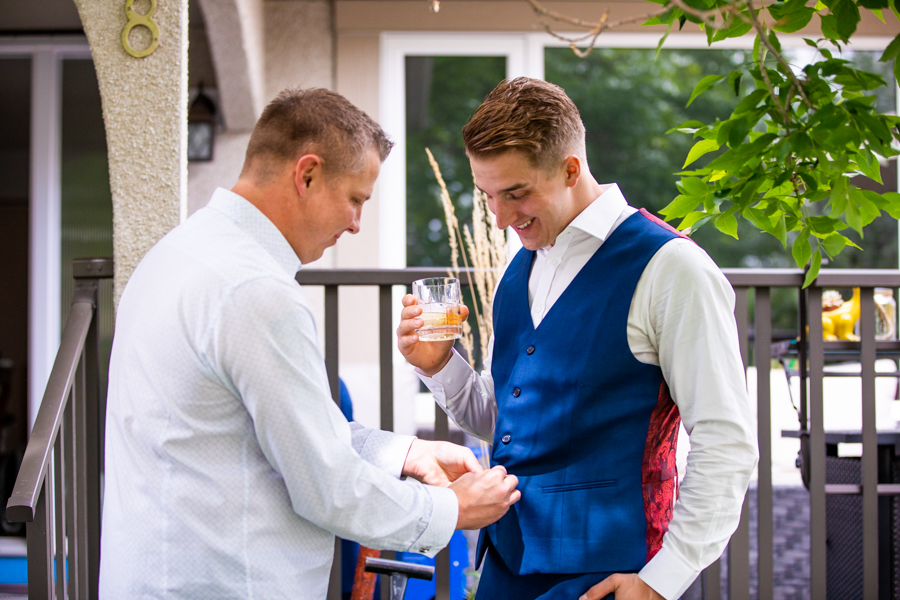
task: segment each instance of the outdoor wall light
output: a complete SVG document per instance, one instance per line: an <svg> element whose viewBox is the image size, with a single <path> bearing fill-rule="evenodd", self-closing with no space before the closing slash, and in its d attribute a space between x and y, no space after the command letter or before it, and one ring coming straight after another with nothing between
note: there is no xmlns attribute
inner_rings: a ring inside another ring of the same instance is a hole
<svg viewBox="0 0 900 600"><path fill-rule="evenodd" d="M188 115L188 161L211 161L213 157L213 151L216 122L216 108L211 98L203 93L203 87L201 83L197 95L190 107Z"/></svg>

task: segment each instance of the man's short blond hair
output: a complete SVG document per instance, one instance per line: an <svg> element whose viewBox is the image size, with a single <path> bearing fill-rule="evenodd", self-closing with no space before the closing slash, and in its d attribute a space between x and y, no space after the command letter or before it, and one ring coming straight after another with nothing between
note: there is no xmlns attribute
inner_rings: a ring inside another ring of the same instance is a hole
<svg viewBox="0 0 900 600"><path fill-rule="evenodd" d="M367 153L372 149L377 151L383 163L393 145L381 127L371 118L341 95L322 88L290 88L281 92L264 110L253 130L246 153L242 176L251 174L258 179L267 179L276 173L284 162L297 160L305 154L315 154L320 157L325 174L340 175L360 172L364 167Z"/></svg>
<svg viewBox="0 0 900 600"><path fill-rule="evenodd" d="M574 153L585 159L585 130L577 107L559 86L540 80L521 77L511 80L504 80L488 95L462 131L467 153L472 158L486 158L514 150L524 152L534 166L546 169L553 169L569 154Z"/></svg>

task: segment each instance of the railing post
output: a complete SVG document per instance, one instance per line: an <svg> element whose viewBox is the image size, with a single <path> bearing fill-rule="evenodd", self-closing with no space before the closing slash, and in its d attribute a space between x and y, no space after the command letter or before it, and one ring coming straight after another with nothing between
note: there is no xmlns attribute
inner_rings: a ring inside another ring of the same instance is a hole
<svg viewBox="0 0 900 600"><path fill-rule="evenodd" d="M339 316L338 286L334 285L325 286L325 355L326 369L332 398L340 407L338 328Z"/></svg>
<svg viewBox="0 0 900 600"><path fill-rule="evenodd" d="M702 596L704 600L721 600L721 559L717 559L704 570L701 574L701 580Z"/></svg>
<svg viewBox="0 0 900 600"><path fill-rule="evenodd" d="M52 550L52 520L51 505L47 502L48 494L52 492L51 485L52 477L46 476L35 507L34 520L26 525L28 588L29 598L39 599L50 598L53 591Z"/></svg>
<svg viewBox="0 0 900 600"><path fill-rule="evenodd" d="M94 600L98 599L100 554L101 520L101 485L104 456L104 446L105 398L101 398L99 380L99 324L97 316L97 308L99 304L99 272L83 279L78 277L79 269L74 269L76 276L75 300L90 301L93 307L93 314L86 337L82 356L84 379L84 392L81 410L84 416L83 437L72 441L77 445L81 444L84 463L83 491L80 496L83 502L83 516L73 523L74 528L81 524L84 528L81 545L86 551L85 562L87 598ZM78 412L78 395L72 395ZM109 260L107 268L111 275L112 265ZM89 276L93 272L88 268ZM80 420L76 416L76 425Z"/></svg>
<svg viewBox="0 0 900 600"><path fill-rule="evenodd" d="M809 350L809 473L810 515L810 597L817 600L826 598L827 577L825 468L826 454L824 432L823 405L824 348L822 318L822 288L812 286L808 288Z"/></svg>
<svg viewBox="0 0 900 600"><path fill-rule="evenodd" d="M340 408L338 327L339 314L338 285L326 285L325 290L325 361L328 380L333 399ZM327 594L328 600L342 600L342 568L341 539L336 535L335 539L333 559Z"/></svg>
<svg viewBox="0 0 900 600"><path fill-rule="evenodd" d="M84 567L87 554L87 550L83 543L86 533L86 526L83 519L84 505L82 498L84 486L82 473L84 466L80 460L79 449L84 443L83 438L78 438L83 432L79 424L79 412L85 401L85 360L81 358L72 391L72 395L66 407L63 424L63 458L65 469L65 478L69 486L65 498L66 521L68 528L66 539L68 562L68 590L69 598L87 599L87 574Z"/></svg>
<svg viewBox="0 0 900 600"><path fill-rule="evenodd" d="M875 375L876 348L875 336L875 307L872 287L861 287L859 302L860 314L862 413L862 505L863 577L863 598L879 598L879 579L878 480L878 454L876 420Z"/></svg>
<svg viewBox="0 0 900 600"><path fill-rule="evenodd" d="M757 287L755 295L755 358L757 374L757 408L759 461L758 467L757 502L757 523L758 599L763 600L772 600L774 596L774 523L772 473L771 408L771 346L772 340L770 287Z"/></svg>
<svg viewBox="0 0 900 600"><path fill-rule="evenodd" d="M65 470L62 447L66 443L64 426L59 432L53 453L52 468L52 475L54 482L54 504L55 528L53 537L55 550L55 593L57 599L66 600L66 541L67 527L64 500L66 487Z"/></svg>
<svg viewBox="0 0 900 600"><path fill-rule="evenodd" d="M391 285L379 285L379 336L380 402L380 429L387 431L394 431L394 391L393 354L394 342L393 319L393 289ZM390 577L386 575L381 575L381 600L390 600ZM390 560L395 558L395 553L391 551L382 551L380 557Z"/></svg>
<svg viewBox="0 0 900 600"><path fill-rule="evenodd" d="M393 401L393 324L392 285L380 285L379 290L379 337L380 379L380 428L385 431L394 431Z"/></svg>
<svg viewBox="0 0 900 600"><path fill-rule="evenodd" d="M749 600L750 573L749 568L750 564L749 543L750 539L749 528L749 489L743 500L739 524L728 545L728 575L730 600ZM748 301L749 288L739 286L735 291L735 314L740 352L742 358L745 376L749 361L748 332L749 328Z"/></svg>

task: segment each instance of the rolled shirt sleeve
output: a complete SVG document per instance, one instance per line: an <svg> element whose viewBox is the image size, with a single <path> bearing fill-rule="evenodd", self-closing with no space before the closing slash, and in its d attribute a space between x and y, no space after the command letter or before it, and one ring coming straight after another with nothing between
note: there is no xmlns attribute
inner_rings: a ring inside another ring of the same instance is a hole
<svg viewBox="0 0 900 600"><path fill-rule="evenodd" d="M449 543L458 519L458 505L454 491L398 478L412 438L349 425L331 398L322 357L317 345L314 322L308 306L289 281L267 278L245 283L227 295L211 328L205 353L215 374L240 398L249 413L258 444L267 461L283 479L292 508L299 516L337 535L374 548L417 552L432 556Z"/></svg>

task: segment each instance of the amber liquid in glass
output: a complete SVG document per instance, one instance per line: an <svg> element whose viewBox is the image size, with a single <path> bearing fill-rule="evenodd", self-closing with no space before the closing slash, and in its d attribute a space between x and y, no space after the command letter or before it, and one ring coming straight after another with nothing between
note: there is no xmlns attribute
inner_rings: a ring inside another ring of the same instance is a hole
<svg viewBox="0 0 900 600"><path fill-rule="evenodd" d="M424 322L424 326L416 330L420 341L441 341L459 338L462 334L462 317L458 314L459 306L447 304L429 304L422 306L424 312L419 316Z"/></svg>

